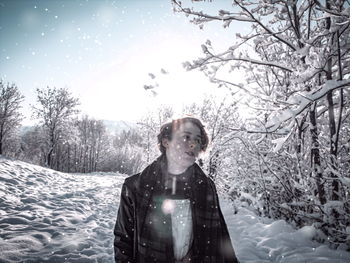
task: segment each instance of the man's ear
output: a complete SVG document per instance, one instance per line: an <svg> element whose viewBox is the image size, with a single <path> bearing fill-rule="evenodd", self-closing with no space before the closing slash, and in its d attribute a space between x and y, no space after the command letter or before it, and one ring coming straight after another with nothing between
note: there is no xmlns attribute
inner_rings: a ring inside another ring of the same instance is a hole
<svg viewBox="0 0 350 263"><path fill-rule="evenodd" d="M162 141L162 146L165 146L163 147L168 148L169 144L169 140L167 138L163 138Z"/></svg>

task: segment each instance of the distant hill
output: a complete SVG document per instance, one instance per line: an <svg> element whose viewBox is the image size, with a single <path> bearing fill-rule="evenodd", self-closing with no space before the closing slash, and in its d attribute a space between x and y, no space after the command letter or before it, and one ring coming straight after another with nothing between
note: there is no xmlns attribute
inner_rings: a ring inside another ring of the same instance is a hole
<svg viewBox="0 0 350 263"><path fill-rule="evenodd" d="M33 126L29 126L25 125L27 126L21 126L19 133L20 131L20 135L22 135L31 130L35 127Z"/></svg>
<svg viewBox="0 0 350 263"><path fill-rule="evenodd" d="M103 121L106 126L107 130L111 133L119 133L123 131L123 130L127 131L131 129L136 127L137 125L137 124L132 122L126 121L117 121L107 120L103 120Z"/></svg>

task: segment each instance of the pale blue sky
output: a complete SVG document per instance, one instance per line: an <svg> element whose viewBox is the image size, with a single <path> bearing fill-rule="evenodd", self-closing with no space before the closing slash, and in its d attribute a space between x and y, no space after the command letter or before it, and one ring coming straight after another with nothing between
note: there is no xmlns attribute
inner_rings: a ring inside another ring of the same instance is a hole
<svg viewBox="0 0 350 263"><path fill-rule="evenodd" d="M227 47L234 41L235 27L225 31L220 23L209 24L202 30L189 22L188 18L181 14L173 13L170 0L127 0L123 1L71 0L12 0L6 1L0 0L0 77L7 81L16 83L26 98L23 111L29 122L29 105L35 103L35 88L48 86L68 87L73 95L80 98L82 112L99 119L120 120L137 120L148 110L162 104L170 104L178 108L184 103L199 101L204 92L212 93L217 91L200 72L185 72L181 65L182 61L194 59L201 55L200 45L210 38L218 49ZM193 3L199 7L215 14L217 10L230 8L230 1L220 0L213 3ZM147 73L153 72L159 85L157 90L158 96L154 96L143 89L143 85L155 83ZM160 74L161 67L167 70L170 74Z"/></svg>

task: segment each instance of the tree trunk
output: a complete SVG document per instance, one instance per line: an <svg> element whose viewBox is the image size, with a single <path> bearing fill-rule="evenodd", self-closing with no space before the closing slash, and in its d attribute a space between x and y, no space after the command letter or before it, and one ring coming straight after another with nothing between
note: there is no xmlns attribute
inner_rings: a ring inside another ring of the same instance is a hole
<svg viewBox="0 0 350 263"><path fill-rule="evenodd" d="M336 142L337 142L335 113L333 97L333 91L329 91L327 94L329 124L330 134L329 133L330 139L330 159L332 170L330 173L330 177L334 178L332 181L332 187L331 200L340 200L339 193L339 184L337 176L333 171L337 171L337 147ZM333 79L332 74L332 57L329 57L326 67L326 77L327 81ZM326 17L326 28L329 30L331 27L331 21L330 17ZM331 8L329 0L326 0L326 8L329 9Z"/></svg>
<svg viewBox="0 0 350 263"><path fill-rule="evenodd" d="M71 161L70 154L70 145L68 142L67 147L68 147L67 150L67 172L70 173L70 165Z"/></svg>
<svg viewBox="0 0 350 263"><path fill-rule="evenodd" d="M48 159L46 159L47 167L52 168L51 166L52 164L52 158L53 148L51 147L48 153L46 158Z"/></svg>
<svg viewBox="0 0 350 263"><path fill-rule="evenodd" d="M87 161L88 147L85 147L83 154L83 173L86 173L87 171Z"/></svg>
<svg viewBox="0 0 350 263"><path fill-rule="evenodd" d="M337 162L337 158L336 131L336 126L334 110L333 94L334 93L330 92L327 94L328 108L329 118L330 140L330 158L332 170L334 170L330 172L330 176L335 179L333 179L332 182L332 188L331 199L334 200L338 200L340 199L339 194L339 184L337 176L333 171L336 171L338 170Z"/></svg>
<svg viewBox="0 0 350 263"><path fill-rule="evenodd" d="M321 204L325 204L326 202L326 198L325 194L324 185L323 175L321 167L320 154L319 145L318 132L316 118L316 102L314 102L310 109L310 119L311 127L310 131L311 135L311 159L312 173L316 180L316 184L318 193L319 200Z"/></svg>
<svg viewBox="0 0 350 263"><path fill-rule="evenodd" d="M3 126L2 124L0 131L0 155L4 154L3 153L3 141L4 137Z"/></svg>
<svg viewBox="0 0 350 263"><path fill-rule="evenodd" d="M301 179L303 175L302 166L301 168L302 153L303 137L304 131L303 127L305 123L307 118L307 114L305 114L299 124L297 121L297 119L296 118L297 126L297 140L295 148L296 152L297 161L298 177L296 174L293 179L297 182L299 183L300 181L300 177Z"/></svg>
<svg viewBox="0 0 350 263"><path fill-rule="evenodd" d="M74 164L74 172L77 172L77 162L78 164L77 155L77 145L78 144L74 143L74 160L73 158Z"/></svg>
<svg viewBox="0 0 350 263"><path fill-rule="evenodd" d="M56 161L56 169L57 171L61 171L60 168L61 161L60 163L61 156L59 143L56 147L56 153L55 157Z"/></svg>
<svg viewBox="0 0 350 263"><path fill-rule="evenodd" d="M93 166L94 158L93 154L94 156L94 146L93 144L90 148L89 161L89 167L88 171L91 172L93 171Z"/></svg>

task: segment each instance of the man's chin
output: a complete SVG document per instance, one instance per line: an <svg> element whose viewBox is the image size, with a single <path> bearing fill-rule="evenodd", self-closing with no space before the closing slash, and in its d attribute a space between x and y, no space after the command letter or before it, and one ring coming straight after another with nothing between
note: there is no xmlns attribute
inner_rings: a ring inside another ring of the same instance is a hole
<svg viewBox="0 0 350 263"><path fill-rule="evenodd" d="M187 166L188 164L188 167L194 164L196 159L197 158L189 156L185 159Z"/></svg>

